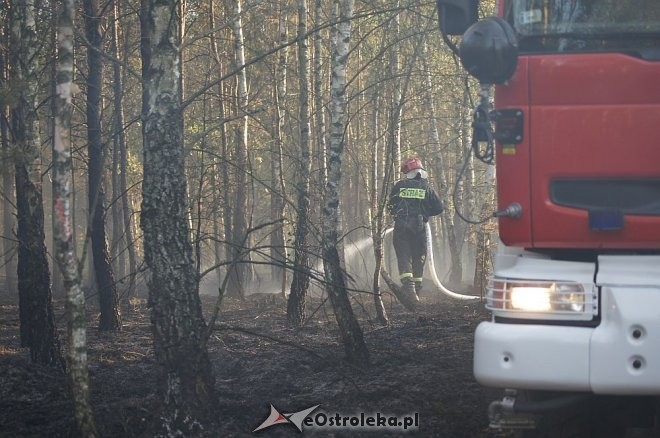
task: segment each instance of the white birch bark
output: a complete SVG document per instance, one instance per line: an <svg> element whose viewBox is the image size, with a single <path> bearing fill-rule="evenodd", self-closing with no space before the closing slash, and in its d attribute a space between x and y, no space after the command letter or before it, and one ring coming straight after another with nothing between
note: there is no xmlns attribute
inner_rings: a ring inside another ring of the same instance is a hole
<svg viewBox="0 0 660 438"><path fill-rule="evenodd" d="M53 201L55 214L54 240L56 244L56 259L63 276L66 295L67 337L67 363L74 404L74 412L79 436L92 437L98 436L89 397L89 377L87 365L87 351L85 305L84 292L81 287L78 264L74 254L73 236L74 230L72 216L72 181L70 124L72 108L71 102L74 89L73 78L73 50L74 32L73 23L75 11L74 0L64 0L59 19L57 70L57 79L55 101L53 149Z"/></svg>
<svg viewBox="0 0 660 438"><path fill-rule="evenodd" d="M322 35L321 31L317 31L314 35L313 45L314 49L314 96L315 106L316 128L317 149L319 153L321 172L321 183L323 187L327 182L327 175L326 132L325 109L323 103L323 73L322 50ZM319 26L321 22L323 14L323 0L315 0L314 19L315 26Z"/></svg>
<svg viewBox="0 0 660 438"><path fill-rule="evenodd" d="M328 176L325 193L326 196L321 215L322 223L322 251L327 291L334 310L347 360L359 366L366 366L369 362L369 354L364 340L363 333L355 317L348 297L345 273L342 268L343 264L343 257L339 250L341 233L339 192L342 178L342 157L346 139L347 120L346 107L347 65L349 53L354 0L336 0L334 6L339 23L332 28L332 55L331 92L329 108L330 120L328 150Z"/></svg>
<svg viewBox="0 0 660 438"><path fill-rule="evenodd" d="M199 282L198 272L193 260L193 250L190 238L185 170L184 134L181 80L180 32L181 18L177 0L146 0L141 14L143 74L143 141L144 145L141 225L144 232L145 261L150 270L149 295L155 356L161 373L158 379L160 394L163 398L162 429L175 436L189 436L199 431L200 424L209 418L214 382L205 342L206 326L204 321L198 292Z"/></svg>

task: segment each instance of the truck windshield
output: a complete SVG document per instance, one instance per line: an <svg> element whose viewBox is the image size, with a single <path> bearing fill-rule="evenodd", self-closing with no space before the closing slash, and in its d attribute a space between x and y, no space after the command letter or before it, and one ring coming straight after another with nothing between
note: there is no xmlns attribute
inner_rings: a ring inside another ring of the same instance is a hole
<svg viewBox="0 0 660 438"><path fill-rule="evenodd" d="M505 10L505 17L515 29L519 37L521 51L594 51L609 50L660 49L660 0L508 0Z"/></svg>

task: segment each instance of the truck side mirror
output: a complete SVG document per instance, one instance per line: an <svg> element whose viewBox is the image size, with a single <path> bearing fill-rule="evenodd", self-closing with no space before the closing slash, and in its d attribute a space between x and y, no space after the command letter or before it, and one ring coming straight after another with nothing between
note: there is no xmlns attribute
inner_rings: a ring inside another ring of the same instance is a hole
<svg viewBox="0 0 660 438"><path fill-rule="evenodd" d="M439 25L442 32L447 35L461 35L465 32L467 28L478 20L478 6L479 0L437 0L437 6L439 17Z"/></svg>
<svg viewBox="0 0 660 438"><path fill-rule="evenodd" d="M506 21L498 17L489 17L470 26L465 32L459 47L459 53L462 64L466 70L483 84L502 84L512 77L517 67L518 55L518 45L514 30Z"/></svg>

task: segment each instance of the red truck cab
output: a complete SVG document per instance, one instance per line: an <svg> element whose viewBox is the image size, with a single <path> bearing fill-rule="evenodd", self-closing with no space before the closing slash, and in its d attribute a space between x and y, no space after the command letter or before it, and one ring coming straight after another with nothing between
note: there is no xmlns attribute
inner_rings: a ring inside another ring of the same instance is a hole
<svg viewBox="0 0 660 438"><path fill-rule="evenodd" d="M473 371L476 378L483 385L505 389L503 400L493 402L488 412L492 427L503 429L536 428L539 415L554 418L562 411L576 428L565 436L625 436L641 427L652 436L660 436L660 196L660 0L497 0L496 16L477 21L478 0L437 0L441 28L445 34L462 35L458 51L464 68L482 83L481 103L475 111L475 139L495 148L495 156L500 246L494 258L494 272L484 293L493 319L480 323L475 334ZM495 86L494 108L490 109L488 90Z"/></svg>
<svg viewBox="0 0 660 438"><path fill-rule="evenodd" d="M501 208L517 201L523 208L522 217L515 219L505 217L500 220L500 237L506 245L530 248L559 248L660 249L660 99L660 4L655 2L569 1L528 1L500 1L500 14L516 30L520 54L514 76L496 88L496 109L519 108L523 115L523 138L519 144L498 144L497 179L498 197Z"/></svg>

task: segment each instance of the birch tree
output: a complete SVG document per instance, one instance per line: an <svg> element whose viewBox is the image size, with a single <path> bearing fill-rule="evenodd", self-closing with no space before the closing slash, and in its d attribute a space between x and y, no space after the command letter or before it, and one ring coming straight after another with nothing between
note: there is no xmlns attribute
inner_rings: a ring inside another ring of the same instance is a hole
<svg viewBox="0 0 660 438"><path fill-rule="evenodd" d="M206 329L198 293L199 281L194 260L188 220L184 163L182 88L182 71L180 51L181 37L181 18L177 0L143 0L141 15L143 76L143 142L144 146L141 226L144 232L145 261L150 270L149 295L155 355L160 368L159 389L164 403L163 428L170 434L190 435L199 431L200 425L208 416L212 398L214 381L204 338Z"/></svg>
<svg viewBox="0 0 660 438"><path fill-rule="evenodd" d="M354 0L335 0L334 6L339 23L332 27L331 83L330 110L330 130L328 150L328 180L326 186L325 200L321 215L322 221L322 254L328 294L331 301L339 328L347 360L359 366L366 366L369 362L369 356L361 328L355 317L348 297L345 273L343 269L343 258L340 252L340 214L339 191L341 183L341 170L347 123L346 110L346 75L351 33L351 19L353 15Z"/></svg>
<svg viewBox="0 0 660 438"><path fill-rule="evenodd" d="M324 96L323 53L323 38L322 31L319 30L314 33L313 43L314 53L313 61L314 99L315 112L314 110L316 137L316 149L315 156L318 157L321 177L319 179L322 188L327 182L327 174L326 151L327 147L326 136L326 128ZM323 14L323 0L315 0L314 11L314 26L320 26Z"/></svg>
<svg viewBox="0 0 660 438"><path fill-rule="evenodd" d="M11 79L16 94L11 110L11 119L14 148L16 201L17 209L18 265L17 269L18 279L19 307L21 344L30 348L31 358L34 362L56 366L63 364L54 321L49 267L45 243L43 198L40 172L36 162L39 155L38 119L36 110L37 88L37 62L39 42L35 17L35 6L33 0L26 0L12 5L10 12L11 42L10 46L12 70L14 75Z"/></svg>
<svg viewBox="0 0 660 438"><path fill-rule="evenodd" d="M67 342L67 366L74 406L74 413L78 434L83 437L98 437L89 396L89 375L87 365L85 302L84 292L81 287L78 264L74 254L72 216L72 172L70 126L72 109L73 73L74 20L75 8L74 0L64 0L58 20L58 43L57 66L53 143L53 210L57 213L55 218L54 237L57 262L63 277L66 296Z"/></svg>

